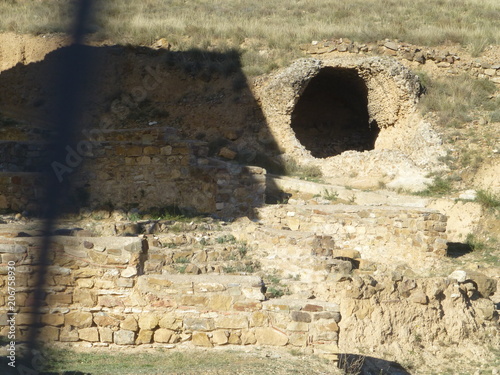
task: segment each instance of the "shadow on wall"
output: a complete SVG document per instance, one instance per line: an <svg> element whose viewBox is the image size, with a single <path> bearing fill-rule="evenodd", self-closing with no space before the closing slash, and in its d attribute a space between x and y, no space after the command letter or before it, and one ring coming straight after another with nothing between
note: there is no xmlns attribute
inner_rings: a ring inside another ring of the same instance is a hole
<svg viewBox="0 0 500 375"><path fill-rule="evenodd" d="M86 94L80 96L78 134L65 148L67 153L58 159L49 153L49 167L36 162L38 154L25 147L26 155L19 155L20 165L0 172L34 173L53 173L64 186L65 196L59 199L69 210L76 211L84 206L146 210L174 206L191 213L222 213L226 216L252 215L253 208L263 203L265 180L260 170L241 167L245 165L264 165L269 155L276 154L275 142L269 139L266 121L241 69L240 57L237 51L221 53L198 50L172 51L130 46L106 46L102 47L83 47L93 64L85 80ZM65 47L47 54L43 61L26 65L21 64L0 73L0 113L49 134L57 111L57 89L53 79L57 74L57 69L72 47ZM32 208L41 195L15 197L16 203L11 209L19 211ZM0 165L12 165L12 156L1 155ZM51 137L46 135L44 142L50 145ZM9 163L1 163L8 156Z"/></svg>

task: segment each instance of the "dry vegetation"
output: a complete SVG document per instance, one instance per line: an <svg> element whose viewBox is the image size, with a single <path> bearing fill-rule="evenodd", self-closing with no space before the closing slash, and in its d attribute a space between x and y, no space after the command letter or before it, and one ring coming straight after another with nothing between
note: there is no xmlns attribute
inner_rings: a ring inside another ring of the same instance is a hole
<svg viewBox="0 0 500 375"><path fill-rule="evenodd" d="M336 38L348 38L360 42L372 42L386 38L399 40L420 45L437 45L448 42L458 43L467 48L475 55L488 45L500 43L498 24L500 17L500 3L496 0L435 0L430 7L427 0L355 0L348 2L334 2L326 0L275 0L263 2L251 2L240 0L173 0L169 1L153 0L136 1L128 0L109 0L101 3L91 30L95 39L111 39L115 42L149 44L160 38L165 38L177 49L195 48L225 50L236 49L242 53L243 64L247 74L256 75L284 65L299 54L297 45L317 40ZM67 0L5 0L0 3L0 30L27 33L62 32L67 26L70 13Z"/></svg>

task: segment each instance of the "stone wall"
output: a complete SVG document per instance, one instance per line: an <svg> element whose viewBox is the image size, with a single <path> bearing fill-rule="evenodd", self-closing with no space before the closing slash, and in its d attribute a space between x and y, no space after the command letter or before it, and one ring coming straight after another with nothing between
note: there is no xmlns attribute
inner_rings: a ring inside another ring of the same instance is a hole
<svg viewBox="0 0 500 375"><path fill-rule="evenodd" d="M394 256L398 260L406 255L413 256L419 253L432 253L445 256L447 247L446 230L447 217L441 213L426 210L398 207L380 207L348 205L323 206L319 205L314 208L302 206L269 206L259 210L262 222L280 229L309 232L334 236L336 249L353 249L358 250L363 258L372 258Z"/></svg>
<svg viewBox="0 0 500 375"><path fill-rule="evenodd" d="M70 209L85 207L98 208L102 207L127 209L136 208L141 211L169 206L179 207L189 213L214 213L226 218L244 215L253 217L253 209L264 203L265 183L265 170L257 167L242 166L208 157L208 143L198 141L180 140L173 128L149 128L112 131L91 131L88 139L80 142L75 149L69 148L66 163L54 169L62 183L68 178L72 179L68 205ZM48 153L38 144L2 142L0 149L5 151L0 160L1 165L10 166L0 179L0 209L37 211L43 185L41 176L25 173L24 169L40 169L42 154ZM22 172L15 169L24 168Z"/></svg>
<svg viewBox="0 0 500 375"><path fill-rule="evenodd" d="M330 358L336 358L340 316L338 304L308 300L265 300L263 280L255 276L205 275L143 275L142 270L147 254L147 241L138 238L59 237L52 238L52 266L49 267L43 313L36 316L44 341L68 343L75 345L101 346L141 345L171 347L182 342L190 342L194 345L209 347L228 344L239 345L268 345L310 348L315 352ZM20 342L27 337L33 304L34 272L37 266L38 238L3 239L0 248L2 263L0 267L0 286L5 288L7 281L7 263L15 262L16 304L16 341ZM6 318L7 298L2 295L0 302L2 319ZM9 328L3 321L1 335L5 337Z"/></svg>
<svg viewBox="0 0 500 375"><path fill-rule="evenodd" d="M37 173L17 172L0 172L0 211L16 211L21 212L25 210L34 211L38 209L38 204L43 195L43 180L41 174Z"/></svg>

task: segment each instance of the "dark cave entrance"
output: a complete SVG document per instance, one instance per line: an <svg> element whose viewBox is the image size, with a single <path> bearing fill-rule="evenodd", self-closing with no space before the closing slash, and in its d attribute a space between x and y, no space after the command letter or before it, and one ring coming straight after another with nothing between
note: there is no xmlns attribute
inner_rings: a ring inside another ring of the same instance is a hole
<svg viewBox="0 0 500 375"><path fill-rule="evenodd" d="M311 79L299 99L292 113L291 126L300 142L314 157L323 158L337 155L348 150L364 151L373 150L379 131L376 121L369 122L368 105L368 90L364 81L358 74L357 69L327 67L322 69L315 77Z"/></svg>

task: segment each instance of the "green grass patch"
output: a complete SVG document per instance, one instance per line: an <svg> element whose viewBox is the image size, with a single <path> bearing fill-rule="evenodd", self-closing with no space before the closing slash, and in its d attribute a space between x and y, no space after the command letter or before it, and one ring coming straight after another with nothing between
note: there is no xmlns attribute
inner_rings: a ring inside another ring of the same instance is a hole
<svg viewBox="0 0 500 375"><path fill-rule="evenodd" d="M441 196L449 194L453 191L452 183L451 179L438 176L434 179L432 183L427 185L427 188L419 192L414 193L415 195L424 196Z"/></svg>
<svg viewBox="0 0 500 375"><path fill-rule="evenodd" d="M477 190L476 202L480 203L485 209L496 210L500 210L500 196L491 192L484 190L479 190L478 192Z"/></svg>
<svg viewBox="0 0 500 375"><path fill-rule="evenodd" d="M496 90L495 84L489 80L485 79L477 79L469 75L465 74L457 76L447 76L432 80L424 73L419 73L419 76L425 88L425 93L420 102L420 106L422 113L435 112L438 116L439 122L442 126L447 127L461 128L466 123L478 118L479 113L486 112L491 113L489 117L496 117L496 113L500 105L500 98L491 98L491 96Z"/></svg>

